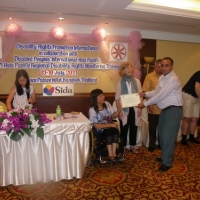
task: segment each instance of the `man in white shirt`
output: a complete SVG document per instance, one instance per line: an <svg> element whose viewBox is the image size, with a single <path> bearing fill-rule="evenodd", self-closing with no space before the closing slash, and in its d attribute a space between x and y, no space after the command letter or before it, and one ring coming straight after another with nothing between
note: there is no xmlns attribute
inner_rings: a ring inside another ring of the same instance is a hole
<svg viewBox="0 0 200 200"><path fill-rule="evenodd" d="M181 83L176 75L173 70L173 59L169 57L164 57L161 62L161 66L163 74L159 79L157 87L153 91L147 92L143 92L139 93L141 97L146 97L151 99L143 103L138 104L138 107L141 108L146 107L150 105L157 104L162 111L159 117L158 130L161 150L162 152L162 158L155 159L159 162L162 162L162 164L158 170L158 171L163 172L168 170L172 167L174 154L175 144L176 139L179 129L182 116L182 109L183 103Z"/></svg>

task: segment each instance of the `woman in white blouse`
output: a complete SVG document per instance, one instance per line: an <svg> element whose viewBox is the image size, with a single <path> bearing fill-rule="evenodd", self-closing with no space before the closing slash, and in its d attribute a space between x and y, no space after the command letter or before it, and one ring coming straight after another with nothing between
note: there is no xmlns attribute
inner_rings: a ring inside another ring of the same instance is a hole
<svg viewBox="0 0 200 200"><path fill-rule="evenodd" d="M12 106L11 104L13 100L13 106L15 109L19 109L32 108L32 105L36 102L36 98L35 91L33 87L34 86L30 86L30 82L28 74L25 70L21 69L23 70L18 70L16 74L15 86L11 88L11 90L6 101L6 103L8 111L10 111L12 110Z"/></svg>
<svg viewBox="0 0 200 200"><path fill-rule="evenodd" d="M94 89L90 94L90 106L91 106L89 110L89 118L93 127L93 132L97 137L99 133L100 135L106 138L106 142L107 146L109 161L121 160L119 159L121 158L117 156L116 152L119 136L119 132L117 124L112 122L112 118L116 118L119 114L120 110L119 110L115 112L109 102L105 101L105 97L102 90L100 89Z"/></svg>

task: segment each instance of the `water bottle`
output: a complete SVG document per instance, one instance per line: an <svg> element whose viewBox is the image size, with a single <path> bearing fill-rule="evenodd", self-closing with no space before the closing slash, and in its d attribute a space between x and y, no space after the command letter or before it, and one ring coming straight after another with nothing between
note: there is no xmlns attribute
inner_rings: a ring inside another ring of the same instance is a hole
<svg viewBox="0 0 200 200"><path fill-rule="evenodd" d="M59 121L61 120L61 109L60 105L57 105L56 112L56 120Z"/></svg>

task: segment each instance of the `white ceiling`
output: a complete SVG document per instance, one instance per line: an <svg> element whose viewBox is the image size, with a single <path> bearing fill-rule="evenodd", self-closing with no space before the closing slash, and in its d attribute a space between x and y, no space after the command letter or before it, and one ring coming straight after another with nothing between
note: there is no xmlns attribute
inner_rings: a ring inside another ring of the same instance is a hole
<svg viewBox="0 0 200 200"><path fill-rule="evenodd" d="M114 27L159 31L177 33L185 34L200 35L200 13L176 9L169 9L158 6L139 5L131 0L0 0L0 22L9 22L8 17L12 16L14 19L11 21L15 23L26 22L36 23L71 24L86 25L97 26L102 28L107 27ZM64 17L64 22L58 22L58 17ZM126 9L128 5L130 9ZM166 12L167 10L173 12ZM110 23L107 25L104 23Z"/></svg>

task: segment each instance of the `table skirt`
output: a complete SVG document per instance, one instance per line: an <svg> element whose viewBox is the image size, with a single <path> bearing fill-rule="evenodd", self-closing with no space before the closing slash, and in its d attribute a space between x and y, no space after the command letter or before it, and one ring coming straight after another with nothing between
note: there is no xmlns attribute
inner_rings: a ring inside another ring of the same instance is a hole
<svg viewBox="0 0 200 200"><path fill-rule="evenodd" d="M0 161L1 165L0 172L0 182L1 186L5 186L11 184L16 185L29 184L33 184L39 182L58 181L64 179L80 178L83 176L85 168L88 163L89 159L89 137L90 125L86 124L76 126L67 126L58 128L58 125L52 128L47 126L45 132L46 133L43 140L34 135L33 134L31 138L26 135L18 142L12 141L9 137L0 135ZM55 128L60 130L55 131Z"/></svg>

